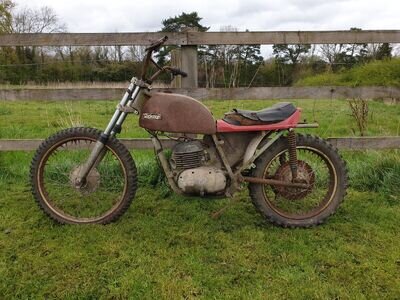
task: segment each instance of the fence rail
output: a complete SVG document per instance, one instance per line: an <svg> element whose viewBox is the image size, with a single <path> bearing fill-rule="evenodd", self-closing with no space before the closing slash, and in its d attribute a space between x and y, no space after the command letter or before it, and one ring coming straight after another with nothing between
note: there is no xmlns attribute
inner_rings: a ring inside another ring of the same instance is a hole
<svg viewBox="0 0 400 300"><path fill-rule="evenodd" d="M155 40L160 38L165 35L168 35L169 39L166 44L169 45L225 45L234 44L238 45L255 44L327 44L339 43L400 43L400 30L364 30L360 31L274 31L252 32L181 32L177 33L173 32L146 32L124 33L38 33L0 34L0 46L106 46L129 45L148 45Z"/></svg>
<svg viewBox="0 0 400 300"><path fill-rule="evenodd" d="M368 87L325 86L327 87L262 87L240 88L167 88L153 89L156 91L172 92L187 95L200 100L208 100L212 99L223 100L237 100L290 99L350 99L354 98L371 99L381 99L385 98L392 99L400 99L400 88L394 87L380 87L378 86ZM0 99L5 101L24 100L41 100L54 101L77 100L101 100L120 99L125 89L117 88L32 88L24 88L22 89L6 89L0 90Z"/></svg>
<svg viewBox="0 0 400 300"><path fill-rule="evenodd" d="M347 150L386 149L396 149L400 148L400 137L342 137L338 138L328 138L327 140L334 146L340 149ZM43 140L41 139L0 139L0 151L35 151ZM151 140L146 138L136 139L121 139L122 143L129 149L152 149L153 147ZM165 148L170 148L176 143L174 140L162 139L162 143Z"/></svg>

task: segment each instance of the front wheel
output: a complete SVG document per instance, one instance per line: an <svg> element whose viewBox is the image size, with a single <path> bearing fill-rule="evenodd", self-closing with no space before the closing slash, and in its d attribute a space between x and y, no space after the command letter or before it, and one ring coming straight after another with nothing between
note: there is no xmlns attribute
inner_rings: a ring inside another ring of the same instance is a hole
<svg viewBox="0 0 400 300"><path fill-rule="evenodd" d="M322 139L313 136L297 134L297 182L307 184L309 188L301 188L267 185L251 183L249 187L251 199L258 210L270 221L278 225L286 227L307 227L320 224L327 218L334 213L345 196L348 183L348 178L345 164L335 148ZM281 181L292 182L292 174L289 161L288 144L287 138L281 138L259 157L255 162L256 168L252 170L252 176L260 178L273 179Z"/></svg>
<svg viewBox="0 0 400 300"><path fill-rule="evenodd" d="M30 174L33 195L41 208L52 218L60 223L77 224L94 223L105 224L116 220L127 210L135 194L137 186L137 174L134 162L129 152L124 145L114 138L110 138L105 147L102 159L89 173L84 184L77 186L76 182L80 169L88 158L96 142L102 133L98 130L89 128L70 128L57 133L47 139L41 144L32 160Z"/></svg>

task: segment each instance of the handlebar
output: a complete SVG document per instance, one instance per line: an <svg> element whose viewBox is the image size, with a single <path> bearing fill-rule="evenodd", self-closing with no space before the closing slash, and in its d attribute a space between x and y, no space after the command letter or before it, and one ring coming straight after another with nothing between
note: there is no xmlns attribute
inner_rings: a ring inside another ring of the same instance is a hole
<svg viewBox="0 0 400 300"><path fill-rule="evenodd" d="M150 83L163 72L165 71L169 71L172 75L176 76L179 75L183 77L187 77L187 73L177 68L168 66L162 67L157 64L152 58L152 52L157 50L168 40L168 36L164 36L164 37L154 42L148 47L145 50L147 53L146 57L145 57L143 66L141 79L145 81ZM152 75L150 79L146 79L146 73L148 66L150 62L154 64L158 70L156 73Z"/></svg>
<svg viewBox="0 0 400 300"><path fill-rule="evenodd" d="M165 69L170 71L174 76L181 75L183 77L187 77L187 73L177 68L171 67L166 67Z"/></svg>
<svg viewBox="0 0 400 300"><path fill-rule="evenodd" d="M165 36L163 37L157 41L153 42L149 47L145 48L146 53L148 51L153 51L158 50L158 48L168 40L168 36Z"/></svg>

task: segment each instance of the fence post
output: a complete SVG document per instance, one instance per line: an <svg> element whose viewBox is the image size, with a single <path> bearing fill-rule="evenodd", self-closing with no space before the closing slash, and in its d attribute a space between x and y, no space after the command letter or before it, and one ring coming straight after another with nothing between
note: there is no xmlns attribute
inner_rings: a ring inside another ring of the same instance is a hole
<svg viewBox="0 0 400 300"><path fill-rule="evenodd" d="M171 87L178 88L198 88L198 60L197 45L181 45L181 47L173 50L171 54L171 65L179 68L183 71L187 73L187 77L183 77L179 76L175 77L171 84ZM198 28L183 28L183 32L194 32L198 31ZM182 134L192 138L196 138L197 134ZM175 133L171 135L177 137L183 135L180 133Z"/></svg>
<svg viewBox="0 0 400 300"><path fill-rule="evenodd" d="M188 77L182 78L181 83L181 88L198 88L198 58L197 45L181 45L181 69L188 74ZM194 32L198 31L198 28L186 28L185 31L188 32Z"/></svg>
<svg viewBox="0 0 400 300"><path fill-rule="evenodd" d="M180 48L176 48L171 51L171 66L181 69L182 69L181 60L181 50ZM182 80L181 76L175 76L171 83L171 87L174 88L181 88L182 86Z"/></svg>

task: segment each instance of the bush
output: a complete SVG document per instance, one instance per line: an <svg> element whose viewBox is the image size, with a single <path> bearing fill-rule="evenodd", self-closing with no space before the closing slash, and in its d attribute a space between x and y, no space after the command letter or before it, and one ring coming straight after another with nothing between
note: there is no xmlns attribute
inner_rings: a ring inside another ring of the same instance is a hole
<svg viewBox="0 0 400 300"><path fill-rule="evenodd" d="M311 76L298 80L295 85L298 86L324 86L328 85L347 86L400 86L400 58L395 59L391 59L380 61L374 61L364 65L360 65L350 69L343 70L337 73L327 72L319 75Z"/></svg>

